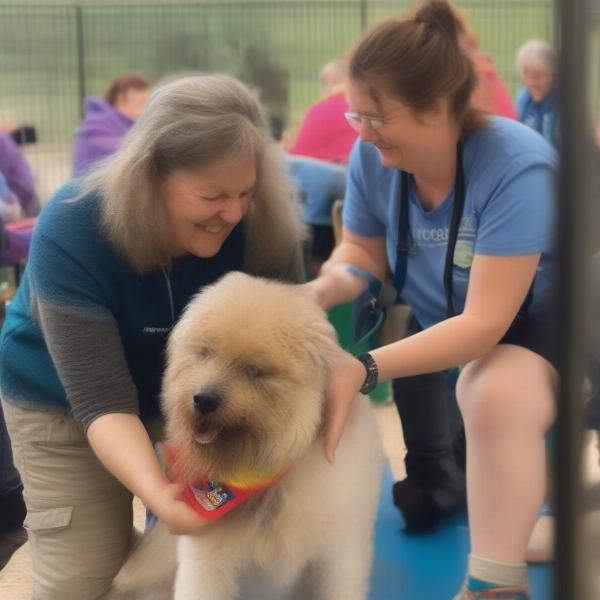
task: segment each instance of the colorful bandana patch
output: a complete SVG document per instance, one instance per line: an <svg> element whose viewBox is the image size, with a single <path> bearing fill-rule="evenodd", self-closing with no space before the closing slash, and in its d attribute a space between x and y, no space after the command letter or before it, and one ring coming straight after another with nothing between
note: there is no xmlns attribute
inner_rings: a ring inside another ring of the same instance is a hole
<svg viewBox="0 0 600 600"><path fill-rule="evenodd" d="M211 512L235 498L234 494L223 484L215 481L210 481L207 488L202 488L194 486L189 486L192 492L196 501L201 505L203 509Z"/></svg>
<svg viewBox="0 0 600 600"><path fill-rule="evenodd" d="M257 495L261 494L268 486L244 489L235 487L229 484L225 484L215 481L197 482L192 485L186 485L185 490L185 494L188 501L194 510L200 514L204 519L214 520L222 516L250 498Z"/></svg>
<svg viewBox="0 0 600 600"><path fill-rule="evenodd" d="M222 516L250 498L259 495L282 478L292 467L288 467L276 473L268 475L248 474L239 474L227 483L211 480L195 481L184 486L184 493L191 507L202 517L209 520L214 520ZM165 444L162 448L162 453L165 459L167 471L176 464L176 451L172 445Z"/></svg>

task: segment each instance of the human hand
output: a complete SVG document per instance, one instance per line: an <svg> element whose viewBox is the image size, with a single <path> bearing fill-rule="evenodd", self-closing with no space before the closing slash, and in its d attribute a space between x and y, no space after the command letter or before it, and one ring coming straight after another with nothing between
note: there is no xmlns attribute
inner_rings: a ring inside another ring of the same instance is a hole
<svg viewBox="0 0 600 600"><path fill-rule="evenodd" d="M327 261L322 267L318 277L304 284L298 286L301 292L318 304L322 309L326 310L335 305L352 300L357 297L366 289L368 282L361 277L349 271L344 263Z"/></svg>
<svg viewBox="0 0 600 600"><path fill-rule="evenodd" d="M179 535L192 535L202 529L209 521L201 518L198 514L189 504L184 494L184 486L180 483L169 483L162 490L151 507L152 512L156 515L158 519L164 523L172 534Z"/></svg>
<svg viewBox="0 0 600 600"><path fill-rule="evenodd" d="M317 278L306 283L298 285L298 291L316 304L325 311L328 308L325 304L325 298L324 298L322 282Z"/></svg>
<svg viewBox="0 0 600 600"><path fill-rule="evenodd" d="M333 464L336 450L342 435L349 411L365 380L366 374L364 365L350 354L340 349L339 353L335 358L333 367L325 393L326 408L325 413L324 440L324 450L327 461Z"/></svg>

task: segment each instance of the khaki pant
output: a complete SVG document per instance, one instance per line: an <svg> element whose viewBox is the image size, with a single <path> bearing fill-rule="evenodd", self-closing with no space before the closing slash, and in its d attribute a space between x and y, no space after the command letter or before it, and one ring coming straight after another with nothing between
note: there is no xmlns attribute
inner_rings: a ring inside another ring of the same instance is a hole
<svg viewBox="0 0 600 600"><path fill-rule="evenodd" d="M21 475L27 511L25 526L28 532L32 568L34 600L93 600L102 597L110 588L112 580L122 565L130 544L133 529L132 494L105 469L93 453L86 439L71 417L59 413L22 409L3 401L4 414L12 445L15 464Z"/></svg>

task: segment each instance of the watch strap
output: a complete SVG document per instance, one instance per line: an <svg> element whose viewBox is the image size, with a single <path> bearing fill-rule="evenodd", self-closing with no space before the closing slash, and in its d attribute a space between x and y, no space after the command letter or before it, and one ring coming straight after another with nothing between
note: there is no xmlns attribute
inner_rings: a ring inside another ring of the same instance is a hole
<svg viewBox="0 0 600 600"><path fill-rule="evenodd" d="M366 376L363 384L360 390L361 394L368 394L375 388L378 382L378 378L379 374L377 365L373 357L370 353L366 352L355 356L364 366L366 371Z"/></svg>

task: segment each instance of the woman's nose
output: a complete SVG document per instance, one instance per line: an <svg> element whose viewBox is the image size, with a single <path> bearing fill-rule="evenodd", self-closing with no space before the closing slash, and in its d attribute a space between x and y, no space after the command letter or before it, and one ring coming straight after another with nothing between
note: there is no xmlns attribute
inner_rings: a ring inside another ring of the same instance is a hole
<svg viewBox="0 0 600 600"><path fill-rule="evenodd" d="M234 197L229 197L223 201L222 208L220 212L222 219L230 223L236 223L240 221L244 215L245 209L247 203L245 199L239 196L232 196Z"/></svg>

